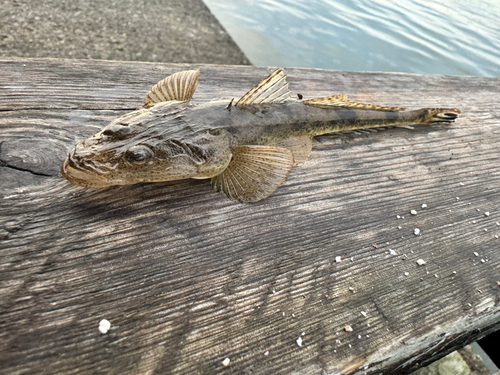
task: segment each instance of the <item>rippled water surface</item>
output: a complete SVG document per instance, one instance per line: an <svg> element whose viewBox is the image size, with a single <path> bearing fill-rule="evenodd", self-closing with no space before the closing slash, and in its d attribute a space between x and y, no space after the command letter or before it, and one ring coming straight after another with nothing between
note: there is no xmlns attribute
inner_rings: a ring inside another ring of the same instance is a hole
<svg viewBox="0 0 500 375"><path fill-rule="evenodd" d="M369 0L204 0L207 5L254 65L265 66L306 67L364 71L390 71L460 75L500 76L500 1L492 0Z"/></svg>

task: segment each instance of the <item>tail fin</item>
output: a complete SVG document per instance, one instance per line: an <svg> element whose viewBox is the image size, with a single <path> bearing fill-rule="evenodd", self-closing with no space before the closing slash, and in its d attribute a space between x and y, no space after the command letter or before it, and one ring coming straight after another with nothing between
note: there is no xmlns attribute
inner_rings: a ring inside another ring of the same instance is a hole
<svg viewBox="0 0 500 375"><path fill-rule="evenodd" d="M450 123L455 121L458 117L461 112L458 108L427 108L428 113L423 119L422 123L432 123L441 122Z"/></svg>

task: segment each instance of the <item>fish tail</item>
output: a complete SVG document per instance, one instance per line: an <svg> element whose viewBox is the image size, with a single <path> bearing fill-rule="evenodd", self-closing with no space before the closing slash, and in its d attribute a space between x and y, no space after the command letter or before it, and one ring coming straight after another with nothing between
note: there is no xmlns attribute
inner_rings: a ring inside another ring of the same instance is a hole
<svg viewBox="0 0 500 375"><path fill-rule="evenodd" d="M457 119L461 112L458 108L424 108L424 114L421 119L416 121L416 123L424 124L437 123L450 123Z"/></svg>

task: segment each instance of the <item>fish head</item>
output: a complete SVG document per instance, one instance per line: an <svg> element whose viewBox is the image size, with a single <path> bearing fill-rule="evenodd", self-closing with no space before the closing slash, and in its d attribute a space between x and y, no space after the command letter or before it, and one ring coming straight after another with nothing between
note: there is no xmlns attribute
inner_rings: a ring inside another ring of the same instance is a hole
<svg viewBox="0 0 500 375"><path fill-rule="evenodd" d="M168 115L162 116L160 121L157 116L152 116L149 109L142 109L117 119L91 137L78 143L64 161L61 167L61 175L74 184L88 188L99 188L115 185L125 185L143 182L155 182L194 178L210 178L222 172L227 166L231 159L228 134L221 130L215 129L196 131L179 123L180 116L170 124Z"/></svg>

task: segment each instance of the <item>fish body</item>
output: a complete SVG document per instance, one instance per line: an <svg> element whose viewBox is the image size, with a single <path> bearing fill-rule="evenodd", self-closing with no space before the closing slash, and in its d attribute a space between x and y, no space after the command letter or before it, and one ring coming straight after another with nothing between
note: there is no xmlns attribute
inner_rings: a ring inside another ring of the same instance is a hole
<svg viewBox="0 0 500 375"><path fill-rule="evenodd" d="M233 101L223 100L194 105L189 102L195 90L199 71L187 71L174 74L161 81L148 93L144 107L116 119L92 137L77 144L62 164L60 173L72 183L90 188L191 178L210 179L214 189L239 202L255 202L268 196L284 182L292 166L302 164L310 155L313 136L341 131L384 126L400 126L441 122L449 123L456 119L460 111L455 108L426 108L408 111L400 107L388 107L349 101L345 95L305 100L291 100L284 73L278 69L252 89L233 105Z"/></svg>

